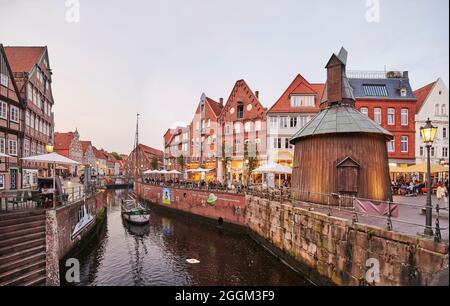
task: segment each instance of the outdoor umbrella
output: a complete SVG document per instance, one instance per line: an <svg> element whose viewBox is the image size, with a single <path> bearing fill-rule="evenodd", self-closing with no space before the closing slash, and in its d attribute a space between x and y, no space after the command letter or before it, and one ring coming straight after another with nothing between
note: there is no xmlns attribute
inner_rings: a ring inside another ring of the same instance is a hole
<svg viewBox="0 0 450 306"><path fill-rule="evenodd" d="M0 157L12 158L12 156L6 155L8 154L0 153Z"/></svg>
<svg viewBox="0 0 450 306"><path fill-rule="evenodd" d="M389 172L394 173L409 173L408 168L404 168L395 166L389 166Z"/></svg>
<svg viewBox="0 0 450 306"><path fill-rule="evenodd" d="M269 173L278 174L279 176L279 188L281 185L281 180L280 182L281 174L292 174L292 168L275 163L269 163L264 165L263 165L252 171L254 173L260 173L264 174L265 173Z"/></svg>
<svg viewBox="0 0 450 306"><path fill-rule="evenodd" d="M412 173L426 173L427 171L427 164L425 163L421 163L423 164L418 164L411 166L407 168L407 172ZM449 168L441 165L439 164L431 164L430 171L432 173L436 173L449 172Z"/></svg>
<svg viewBox="0 0 450 306"><path fill-rule="evenodd" d="M52 173L53 179L53 206L55 209L56 205L56 200L55 202L56 194L56 181L55 172L56 164L63 164L76 165L81 163L65 157L57 153L53 152L48 154L33 156L29 157L21 158L22 160L38 162L43 162L52 163L53 165Z"/></svg>

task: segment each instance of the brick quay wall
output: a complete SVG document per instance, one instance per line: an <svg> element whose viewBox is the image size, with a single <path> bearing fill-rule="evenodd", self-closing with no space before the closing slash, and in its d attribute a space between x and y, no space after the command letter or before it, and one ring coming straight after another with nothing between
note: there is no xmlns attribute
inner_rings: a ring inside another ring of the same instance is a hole
<svg viewBox="0 0 450 306"><path fill-rule="evenodd" d="M444 279L444 284L448 284L448 244L435 242L424 238L410 236L372 226L361 224L294 206L289 203L282 203L247 195L240 195L229 193L220 193L177 188L168 188L170 201L163 202L163 187L144 184L139 184L138 190L141 198L153 204L218 221L220 217L225 222L237 225L248 232L252 237L284 262L317 284L356 285L429 285L442 284L438 279ZM211 192L217 197L215 205L210 205L206 202ZM379 270L379 278L375 283L367 280L376 279L377 274L370 273Z"/></svg>
<svg viewBox="0 0 450 306"><path fill-rule="evenodd" d="M68 205L62 206L52 210L47 210L46 215L46 247L47 251L46 261L47 285L60 285L59 263L62 259L84 241L90 233L96 226L98 222L96 216L101 213L105 212L105 204L104 193L100 192L93 196ZM92 215L93 219L81 231L74 235L74 231L79 221L79 216L80 210L84 210L83 205L85 206L87 211Z"/></svg>

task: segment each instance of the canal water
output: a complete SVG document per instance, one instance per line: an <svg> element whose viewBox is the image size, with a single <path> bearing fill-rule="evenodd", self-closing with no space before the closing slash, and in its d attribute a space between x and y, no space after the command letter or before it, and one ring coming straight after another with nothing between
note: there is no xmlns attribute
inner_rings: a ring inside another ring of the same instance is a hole
<svg viewBox="0 0 450 306"><path fill-rule="evenodd" d="M221 229L188 217L167 215L163 212L151 210L150 224L145 226L131 226L121 218L120 201L127 196L126 190L107 191L106 197L108 210L106 223L100 234L96 237L80 252L75 256L80 260L81 282L77 285L105 285L109 286L120 285L126 286L135 285L157 286L172 285L176 286L187 285L290 285L303 286L309 284L304 278L284 265L246 235ZM185 260L195 258L200 262L192 265ZM61 274L62 285L69 285L64 283L64 274Z"/></svg>

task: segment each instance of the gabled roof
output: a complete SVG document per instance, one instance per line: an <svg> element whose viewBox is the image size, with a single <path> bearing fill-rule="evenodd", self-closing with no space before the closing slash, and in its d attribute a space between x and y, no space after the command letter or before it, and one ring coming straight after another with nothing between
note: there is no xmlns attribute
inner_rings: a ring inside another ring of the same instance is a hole
<svg viewBox="0 0 450 306"><path fill-rule="evenodd" d="M90 141L80 141L80 142L82 146L83 155L84 154L85 154L87 150L90 147L88 146L92 146L92 142Z"/></svg>
<svg viewBox="0 0 450 306"><path fill-rule="evenodd" d="M297 112L314 113L319 111L319 105L325 88L325 84L320 83L316 84L312 84L307 81L301 74L298 74L291 83L282 95L269 110L268 113L285 113L287 112L291 113ZM293 94L311 94L316 96L316 102L314 107L291 107L290 96Z"/></svg>
<svg viewBox="0 0 450 306"><path fill-rule="evenodd" d="M219 103L208 97L206 97L206 101L210 106L214 113L215 113L216 117L219 117L222 111L223 107L223 105Z"/></svg>
<svg viewBox="0 0 450 306"><path fill-rule="evenodd" d="M45 49L45 47L39 46L35 47L13 46L5 47L4 48L13 72L30 72L34 66L38 61Z"/></svg>
<svg viewBox="0 0 450 306"><path fill-rule="evenodd" d="M417 100L416 105L416 114L419 112L422 106L428 97L432 89L437 82L438 81L435 81L422 87L413 92Z"/></svg>
<svg viewBox="0 0 450 306"><path fill-rule="evenodd" d="M139 144L139 147L144 153L151 154L155 155L162 158L164 154L163 151L147 146L143 144Z"/></svg>
<svg viewBox="0 0 450 306"><path fill-rule="evenodd" d="M261 112L265 113L267 109L263 106L259 100L244 79L237 80L231 91L226 103L223 108L221 115L223 117L229 104L233 100L235 93L237 90L239 86L241 86L245 87L248 91L250 100L254 100L255 101L257 105L259 105Z"/></svg>
<svg viewBox="0 0 450 306"><path fill-rule="evenodd" d="M94 145L93 148L94 154L97 159L107 159L107 155L106 157L104 153L102 150L98 150Z"/></svg>
<svg viewBox="0 0 450 306"><path fill-rule="evenodd" d="M75 133L74 132L70 132L64 133L55 132L54 135L54 149L57 150L68 150L70 147L71 142L75 135Z"/></svg>
<svg viewBox="0 0 450 306"><path fill-rule="evenodd" d="M1 55L4 59L4 61L8 70L9 76L15 90L16 96L18 100L20 98L16 95L18 95L19 91L15 78L14 78L12 73L13 71L5 50L4 46L0 43L0 51Z"/></svg>

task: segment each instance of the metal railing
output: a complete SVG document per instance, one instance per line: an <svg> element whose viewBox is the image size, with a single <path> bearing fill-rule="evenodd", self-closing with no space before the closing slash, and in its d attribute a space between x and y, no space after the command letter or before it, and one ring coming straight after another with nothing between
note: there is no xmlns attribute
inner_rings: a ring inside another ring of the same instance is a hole
<svg viewBox="0 0 450 306"><path fill-rule="evenodd" d="M426 203L425 198L421 204L395 201L384 201L369 199L334 193L329 194L306 191L293 191L289 188L270 189L253 186L250 187L240 186L232 188L219 184L200 184L195 182L146 181L144 184L163 187L169 187L203 191L229 193L234 194L250 195L282 203L286 203L293 206L321 212L331 216L335 216L350 220L354 223L373 225L384 228L390 231L396 231L414 235L419 235L425 228L425 219L422 214L426 208ZM438 242L442 241L442 231L449 231L448 219L443 226L442 214L444 211L448 215L449 209L448 204L442 203L435 200L432 206L435 223L433 227L434 239ZM384 206L384 213L379 213L365 212L358 208L357 201L362 202L368 202L375 207L379 207ZM398 209L398 217L394 213L395 209Z"/></svg>

